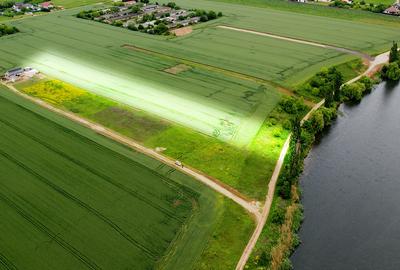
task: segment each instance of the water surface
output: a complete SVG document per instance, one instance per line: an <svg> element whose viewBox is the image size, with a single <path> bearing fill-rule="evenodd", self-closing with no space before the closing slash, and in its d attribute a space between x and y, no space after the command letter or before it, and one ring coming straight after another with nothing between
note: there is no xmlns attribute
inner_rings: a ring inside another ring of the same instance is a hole
<svg viewBox="0 0 400 270"><path fill-rule="evenodd" d="M302 244L293 254L292 259L295 270L356 270L395 270L400 269L400 85L391 85L382 83L358 105L352 106L345 105L340 108L342 114L329 131L314 148L306 160L304 172L300 180L303 192L303 204L305 208L305 220L300 233Z"/></svg>

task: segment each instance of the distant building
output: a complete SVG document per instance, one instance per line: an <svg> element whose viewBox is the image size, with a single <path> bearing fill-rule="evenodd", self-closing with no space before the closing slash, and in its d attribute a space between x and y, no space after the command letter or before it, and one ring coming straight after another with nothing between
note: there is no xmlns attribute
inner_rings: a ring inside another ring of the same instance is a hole
<svg viewBox="0 0 400 270"><path fill-rule="evenodd" d="M130 1L128 1L124 2L124 5L130 7L128 6L132 6L136 4L136 1L132 0Z"/></svg>
<svg viewBox="0 0 400 270"><path fill-rule="evenodd" d="M150 4L152 5L147 5L143 7L142 6L142 11L145 13L151 13L157 10L159 6L154 4Z"/></svg>
<svg viewBox="0 0 400 270"><path fill-rule="evenodd" d="M395 15L399 16L400 14L400 4L397 3L395 4L384 11L383 13L390 15Z"/></svg>
<svg viewBox="0 0 400 270"><path fill-rule="evenodd" d="M21 68L19 67L7 71L4 75L4 79L8 81L16 81L22 78L30 78L38 74L38 71L37 70L30 67Z"/></svg>
<svg viewBox="0 0 400 270"><path fill-rule="evenodd" d="M34 6L32 4L21 2L17 2L19 3L15 3L12 8L15 12L22 12L24 10L30 10L34 9Z"/></svg>
<svg viewBox="0 0 400 270"><path fill-rule="evenodd" d="M24 69L19 67L17 68L15 68L7 71L4 76L7 79L9 79L20 76L24 73Z"/></svg>
<svg viewBox="0 0 400 270"><path fill-rule="evenodd" d="M54 8L54 4L50 1L45 2L41 3L40 2L39 7L43 9L49 10L53 8Z"/></svg>

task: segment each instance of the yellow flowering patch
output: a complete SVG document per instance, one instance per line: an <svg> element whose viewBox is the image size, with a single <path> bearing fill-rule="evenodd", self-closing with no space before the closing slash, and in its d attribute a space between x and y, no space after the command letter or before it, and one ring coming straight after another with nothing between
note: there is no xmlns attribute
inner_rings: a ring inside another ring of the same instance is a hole
<svg viewBox="0 0 400 270"><path fill-rule="evenodd" d="M48 80L46 81L39 82L28 87L22 89L26 94L37 97L50 103L54 104L59 105L77 98L83 95L87 94L87 92L81 89L68 84L61 81L55 80Z"/></svg>

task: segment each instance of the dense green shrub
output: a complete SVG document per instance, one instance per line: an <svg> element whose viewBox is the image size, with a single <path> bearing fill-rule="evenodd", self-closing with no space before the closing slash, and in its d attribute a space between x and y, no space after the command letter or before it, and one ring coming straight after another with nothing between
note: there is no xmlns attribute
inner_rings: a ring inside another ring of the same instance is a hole
<svg viewBox="0 0 400 270"><path fill-rule="evenodd" d="M339 97L335 94L339 93L340 87L343 84L344 80L343 74L334 67L328 69L324 68L310 79L307 83L302 84L296 91L301 94L308 96L318 97L321 98L325 98L327 102L327 107L331 106L334 100L339 102Z"/></svg>
<svg viewBox="0 0 400 270"><path fill-rule="evenodd" d="M309 120L305 121L303 127L308 131L311 133L316 133L321 132L324 128L325 126L324 115L321 110L316 110L312 115Z"/></svg>
<svg viewBox="0 0 400 270"><path fill-rule="evenodd" d="M356 102L361 100L366 89L365 85L363 83L359 82L355 82L355 83L344 85L341 90L342 97L343 101L354 101Z"/></svg>
<svg viewBox="0 0 400 270"><path fill-rule="evenodd" d="M10 26L4 24L0 24L0 37L2 36L9 35L19 32L19 31L16 27Z"/></svg>
<svg viewBox="0 0 400 270"><path fill-rule="evenodd" d="M333 120L337 118L337 109L334 107L330 108L322 107L320 110L323 116L325 127L328 126L330 126Z"/></svg>
<svg viewBox="0 0 400 270"><path fill-rule="evenodd" d="M400 79L400 67L398 62L393 62L389 64L384 66L382 69L381 74L382 78L386 80L396 81Z"/></svg>
<svg viewBox="0 0 400 270"><path fill-rule="evenodd" d="M298 98L294 97L285 96L280 102L279 104L281 109L285 112L289 114L293 114L294 115L302 112L307 109L307 107L304 103L303 100Z"/></svg>
<svg viewBox="0 0 400 270"><path fill-rule="evenodd" d="M285 219L285 208L283 207L278 206L277 208L276 206L271 214L271 221L275 224L277 224L282 225Z"/></svg>
<svg viewBox="0 0 400 270"><path fill-rule="evenodd" d="M372 90L374 83L374 81L370 78L366 76L364 76L359 80L357 81L363 84L364 84L365 88L366 93L367 92L370 92Z"/></svg>

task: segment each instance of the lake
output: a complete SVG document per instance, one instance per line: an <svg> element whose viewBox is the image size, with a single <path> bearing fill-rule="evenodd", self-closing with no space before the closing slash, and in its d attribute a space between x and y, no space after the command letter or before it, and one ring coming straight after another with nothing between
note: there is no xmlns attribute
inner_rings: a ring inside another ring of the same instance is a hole
<svg viewBox="0 0 400 270"><path fill-rule="evenodd" d="M357 270L395 270L400 269L400 85L381 83L357 105L341 105L338 119L315 146L306 160L304 172L301 178L302 200L305 211L305 219L299 234L302 242L291 258L295 270Z"/></svg>

